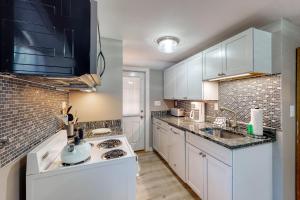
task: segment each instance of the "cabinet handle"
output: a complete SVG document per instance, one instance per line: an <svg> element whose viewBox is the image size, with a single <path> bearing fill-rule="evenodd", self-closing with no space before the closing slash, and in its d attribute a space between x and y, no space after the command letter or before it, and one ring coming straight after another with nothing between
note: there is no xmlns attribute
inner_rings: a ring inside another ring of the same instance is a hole
<svg viewBox="0 0 300 200"><path fill-rule="evenodd" d="M180 134L176 132L175 132L172 128L170 130L175 134Z"/></svg>

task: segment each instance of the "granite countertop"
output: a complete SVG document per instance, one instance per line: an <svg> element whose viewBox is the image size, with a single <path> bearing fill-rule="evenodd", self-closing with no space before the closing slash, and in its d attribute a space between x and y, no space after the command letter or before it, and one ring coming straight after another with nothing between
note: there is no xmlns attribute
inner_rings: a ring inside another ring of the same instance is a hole
<svg viewBox="0 0 300 200"><path fill-rule="evenodd" d="M201 130L199 129L212 127L212 123L205 122L201 123L197 123L187 119L183 117L176 117L168 115L167 116L155 117L154 118L161 120L169 124L170 125L183 130L188 131L194 134L218 144L230 149L234 149L252 146L266 143L270 143L275 141L277 140L273 137L268 137L265 139L261 139L253 138L244 134L246 136L244 137L232 139L226 139L222 138L200 131Z"/></svg>

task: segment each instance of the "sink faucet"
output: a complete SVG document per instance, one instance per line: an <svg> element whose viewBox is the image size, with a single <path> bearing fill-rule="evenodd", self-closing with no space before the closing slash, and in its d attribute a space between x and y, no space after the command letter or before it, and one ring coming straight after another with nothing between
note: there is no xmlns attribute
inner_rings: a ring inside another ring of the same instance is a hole
<svg viewBox="0 0 300 200"><path fill-rule="evenodd" d="M233 113L234 117L233 118L233 123L228 123L230 124L229 127L234 128L238 127L237 126L237 113L234 111L228 108L224 107L220 107L220 110L221 112L226 111L232 113Z"/></svg>

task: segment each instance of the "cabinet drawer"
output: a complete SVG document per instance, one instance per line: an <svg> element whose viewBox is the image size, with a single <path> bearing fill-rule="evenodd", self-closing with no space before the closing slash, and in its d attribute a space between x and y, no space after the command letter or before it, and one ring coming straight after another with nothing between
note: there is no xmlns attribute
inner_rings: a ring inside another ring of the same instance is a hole
<svg viewBox="0 0 300 200"><path fill-rule="evenodd" d="M189 132L187 132L186 135L186 141L190 144L209 154L219 160L230 166L232 166L232 151L226 148L200 137Z"/></svg>
<svg viewBox="0 0 300 200"><path fill-rule="evenodd" d="M158 119L154 118L153 120L153 124L154 124L164 129L169 130L169 126L168 123L162 121Z"/></svg>
<svg viewBox="0 0 300 200"><path fill-rule="evenodd" d="M184 136L184 131L179 129L172 126L169 126L171 133L181 135L179 136Z"/></svg>

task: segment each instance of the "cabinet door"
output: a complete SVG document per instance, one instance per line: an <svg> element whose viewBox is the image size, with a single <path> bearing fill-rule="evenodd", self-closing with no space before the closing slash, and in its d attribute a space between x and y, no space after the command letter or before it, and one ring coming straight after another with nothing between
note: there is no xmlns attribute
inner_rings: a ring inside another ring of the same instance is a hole
<svg viewBox="0 0 300 200"><path fill-rule="evenodd" d="M159 151L160 155L164 158L164 160L168 162L169 158L168 160L169 143L169 134L167 130L161 128L159 131Z"/></svg>
<svg viewBox="0 0 300 200"><path fill-rule="evenodd" d="M207 185L206 192L207 190L206 200L232 200L232 167L231 167L216 159L208 155L206 155L207 169L206 177L207 182L206 187Z"/></svg>
<svg viewBox="0 0 300 200"><path fill-rule="evenodd" d="M222 45L220 44L218 44L204 51L203 52L203 79L206 80L214 78L216 78L222 75L223 68L222 57Z"/></svg>
<svg viewBox="0 0 300 200"><path fill-rule="evenodd" d="M190 60L187 64L187 77L188 99L193 100L199 100L203 99L203 94L202 87L203 89L202 80L202 54L201 54L194 59Z"/></svg>
<svg viewBox="0 0 300 200"><path fill-rule="evenodd" d="M171 67L164 71L164 98L167 99L174 99L175 97L176 79L176 67Z"/></svg>
<svg viewBox="0 0 300 200"><path fill-rule="evenodd" d="M157 151L159 152L159 131L160 127L156 126L158 125L153 124L153 148Z"/></svg>
<svg viewBox="0 0 300 200"><path fill-rule="evenodd" d="M175 99L187 99L187 65L185 63L181 63L175 68L176 70L176 80Z"/></svg>
<svg viewBox="0 0 300 200"><path fill-rule="evenodd" d="M223 70L226 76L229 75L233 75L240 74L253 71L253 29L249 29L241 33L230 38L223 42L224 62L224 70Z"/></svg>
<svg viewBox="0 0 300 200"><path fill-rule="evenodd" d="M198 149L191 145L187 143L186 146L186 182L200 198L204 200L205 194L205 189L204 191L206 165L205 163L206 161L204 157L203 158L203 153ZM214 191L217 192L217 190Z"/></svg>
<svg viewBox="0 0 300 200"><path fill-rule="evenodd" d="M171 167L180 178L184 181L185 181L185 135L184 131L179 130L172 128L171 127L170 136L169 155L169 164Z"/></svg>

